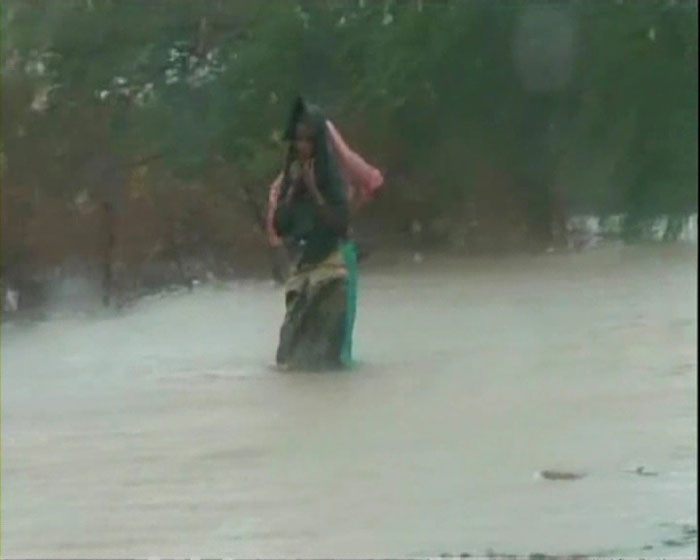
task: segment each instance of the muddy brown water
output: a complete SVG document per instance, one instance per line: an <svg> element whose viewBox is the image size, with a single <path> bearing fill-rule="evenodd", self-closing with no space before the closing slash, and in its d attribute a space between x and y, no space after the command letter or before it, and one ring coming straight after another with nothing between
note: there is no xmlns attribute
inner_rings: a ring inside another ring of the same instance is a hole
<svg viewBox="0 0 700 560"><path fill-rule="evenodd" d="M695 557L697 522L697 248L615 248L570 255L460 261L426 257L421 264L399 264L367 271L362 278L356 338L357 367L351 372L324 374L280 374L270 368L282 309L282 293L266 283L233 284L145 300L118 316L58 315L43 323L2 325L2 557L402 557L485 552ZM577 473L576 477L542 477L541 472Z"/></svg>

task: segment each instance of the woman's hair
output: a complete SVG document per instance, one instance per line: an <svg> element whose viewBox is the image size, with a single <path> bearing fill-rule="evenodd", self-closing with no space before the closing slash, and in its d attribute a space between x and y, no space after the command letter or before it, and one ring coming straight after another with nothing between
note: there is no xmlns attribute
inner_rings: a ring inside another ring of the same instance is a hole
<svg viewBox="0 0 700 560"><path fill-rule="evenodd" d="M305 102L302 97L298 97L293 106L284 136L289 143L284 168L284 176L281 191L281 196L285 195L291 185L289 170L292 163L298 156L295 142L297 125L301 122L307 123L314 130L314 136L313 140L315 149L314 168L317 184L322 193L326 196L331 203L346 202L346 195L344 183L332 148L329 141L325 116L320 108Z"/></svg>
<svg viewBox="0 0 700 560"><path fill-rule="evenodd" d="M285 195L291 186L290 169L292 164L296 159L298 155L295 141L296 135L297 124L301 121L305 114L306 110L305 104L302 98L298 96L293 105L284 135L284 139L288 142L286 157L283 171L284 175L281 190L281 196Z"/></svg>

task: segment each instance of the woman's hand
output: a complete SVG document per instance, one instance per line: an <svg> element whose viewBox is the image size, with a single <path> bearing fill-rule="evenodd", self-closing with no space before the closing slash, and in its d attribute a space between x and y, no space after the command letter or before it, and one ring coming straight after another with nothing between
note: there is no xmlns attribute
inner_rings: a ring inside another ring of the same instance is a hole
<svg viewBox="0 0 700 560"><path fill-rule="evenodd" d="M304 183L314 199L319 206L325 206L325 201L318 188L315 180L314 163L312 159L309 159L302 163L302 174L304 181Z"/></svg>
<svg viewBox="0 0 700 560"><path fill-rule="evenodd" d="M309 159L301 162L301 172L304 183L309 187L315 187L316 185L315 181L314 164L313 159Z"/></svg>
<svg viewBox="0 0 700 560"><path fill-rule="evenodd" d="M290 167L289 172L290 183L285 195L284 200L287 203L291 202L294 197L299 189L301 183L300 179L302 175L302 170L300 165L295 161Z"/></svg>
<svg viewBox="0 0 700 560"><path fill-rule="evenodd" d="M287 191L284 198L284 202L287 203L291 202L295 195L296 190L297 186L297 183L293 182L292 182Z"/></svg>

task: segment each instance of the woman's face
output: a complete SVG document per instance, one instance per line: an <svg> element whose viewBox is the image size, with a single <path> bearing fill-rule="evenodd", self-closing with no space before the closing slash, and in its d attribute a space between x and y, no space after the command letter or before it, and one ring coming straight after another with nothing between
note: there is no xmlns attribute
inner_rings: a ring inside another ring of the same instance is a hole
<svg viewBox="0 0 700 560"><path fill-rule="evenodd" d="M312 128L308 123L302 121L297 123L295 133L295 147L300 160L305 161L311 159L314 154L315 143L314 132Z"/></svg>

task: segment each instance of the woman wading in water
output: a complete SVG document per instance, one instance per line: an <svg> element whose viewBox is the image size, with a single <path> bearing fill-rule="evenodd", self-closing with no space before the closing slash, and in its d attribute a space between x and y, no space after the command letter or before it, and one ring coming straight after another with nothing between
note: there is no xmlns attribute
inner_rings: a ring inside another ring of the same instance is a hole
<svg viewBox="0 0 700 560"><path fill-rule="evenodd" d="M352 184L358 185L357 201L370 196L382 183L382 175L351 151L320 109L299 98L294 104L285 137L289 145L284 170L271 187L268 230L273 246L283 242L293 255L294 263L285 287L286 314L281 328L276 360L279 368L311 370L340 368L351 366L352 340L356 306L357 261L355 244L349 239L349 230Z"/></svg>

